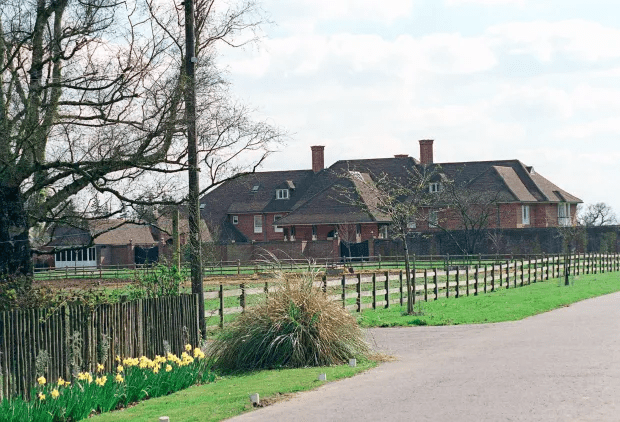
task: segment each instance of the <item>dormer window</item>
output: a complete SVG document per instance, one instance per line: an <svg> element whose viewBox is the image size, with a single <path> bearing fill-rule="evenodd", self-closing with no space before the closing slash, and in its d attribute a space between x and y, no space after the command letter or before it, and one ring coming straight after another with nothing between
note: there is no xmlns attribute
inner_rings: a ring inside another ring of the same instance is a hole
<svg viewBox="0 0 620 422"><path fill-rule="evenodd" d="M276 199L289 199L289 189L277 189L276 192Z"/></svg>
<svg viewBox="0 0 620 422"><path fill-rule="evenodd" d="M441 191L441 184L437 182L434 182L429 184L429 192L432 193L436 193Z"/></svg>
<svg viewBox="0 0 620 422"><path fill-rule="evenodd" d="M258 192L259 188L259 185L254 185L251 190L252 193L254 193Z"/></svg>

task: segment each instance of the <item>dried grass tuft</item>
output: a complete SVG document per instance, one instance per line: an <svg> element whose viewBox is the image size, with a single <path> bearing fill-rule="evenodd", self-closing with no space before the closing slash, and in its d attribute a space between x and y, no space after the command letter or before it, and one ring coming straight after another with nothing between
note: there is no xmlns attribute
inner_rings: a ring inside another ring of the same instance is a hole
<svg viewBox="0 0 620 422"><path fill-rule="evenodd" d="M306 367L311 366L322 366L347 363L350 358L366 358L369 353L369 348L364 338L364 333L357 323L356 319L338 303L329 300L326 294L319 288L313 286L314 277L311 273L301 278L287 279L279 273L280 282L276 291L271 293L257 306L249 309L223 330L221 334L210 346L209 351L216 368L229 371L245 371L261 369Z"/></svg>

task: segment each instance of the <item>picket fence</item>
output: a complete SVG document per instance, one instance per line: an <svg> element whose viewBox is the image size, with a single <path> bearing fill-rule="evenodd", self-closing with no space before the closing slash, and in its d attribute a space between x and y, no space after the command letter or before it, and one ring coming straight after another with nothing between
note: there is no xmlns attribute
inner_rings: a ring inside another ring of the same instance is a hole
<svg viewBox="0 0 620 422"><path fill-rule="evenodd" d="M16 310L0 312L0 399L20 395L27 397L38 376L45 375L48 380L55 381L60 377L68 380L79 371L95 371L97 363L103 364L106 371L112 371L116 364L115 356L131 357L163 355L166 341L171 352L180 354L187 343L195 345L199 342L198 307L198 295L183 295L179 296L139 300L91 307L78 304L71 304L53 309L38 309ZM42 352L50 357L46 360L40 360L40 367L37 372L37 356L41 357Z"/></svg>
<svg viewBox="0 0 620 422"><path fill-rule="evenodd" d="M570 275L594 274L616 271L620 271L620 254L577 254L575 255L545 255L497 260L493 262L449 266L445 268L417 268L415 260L411 264L413 302L435 300L441 297L451 297L458 298L465 295L485 293L502 288L515 288L556 278L564 278L568 284ZM407 300L406 277L404 271L391 271L387 271L346 274L336 277L323 276L322 281L315 281L315 286L323 289L331 300L341 301L344 308L359 312L368 308L389 307L394 304L403 305ZM277 288L276 284L268 282L234 285L224 283L214 286L216 290L204 290L206 304L217 304L204 311L209 330L225 326L226 316L241 313L261 296L265 295ZM230 306L231 300L235 306Z"/></svg>

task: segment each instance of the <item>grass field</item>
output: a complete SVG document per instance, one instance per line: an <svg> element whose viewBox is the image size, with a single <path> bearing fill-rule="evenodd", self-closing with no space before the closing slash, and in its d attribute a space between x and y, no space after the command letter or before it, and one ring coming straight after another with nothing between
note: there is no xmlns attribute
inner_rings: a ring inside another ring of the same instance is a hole
<svg viewBox="0 0 620 422"><path fill-rule="evenodd" d="M144 401L133 407L123 410L104 414L88 419L96 422L119 421L157 421L160 416L169 416L172 422L197 422L218 421L238 415L252 409L249 399L250 394L259 393L262 402L268 403L285 398L290 394L313 389L325 383L316 379L320 373L326 373L328 381L349 377L376 366L375 361L361 363L356 367L342 366L264 371L218 379L215 383L193 387L168 396Z"/></svg>
<svg viewBox="0 0 620 422"><path fill-rule="evenodd" d="M447 325L487 323L517 320L564 306L589 298L620 291L620 273L606 273L592 275L570 276L570 286L564 286L564 279L555 279L518 288L504 289L475 296L455 298L443 298L436 301L420 302L416 304L417 315L404 315L405 308L396 305L388 309L363 311L359 317L359 324L365 327L379 327L421 325Z"/></svg>

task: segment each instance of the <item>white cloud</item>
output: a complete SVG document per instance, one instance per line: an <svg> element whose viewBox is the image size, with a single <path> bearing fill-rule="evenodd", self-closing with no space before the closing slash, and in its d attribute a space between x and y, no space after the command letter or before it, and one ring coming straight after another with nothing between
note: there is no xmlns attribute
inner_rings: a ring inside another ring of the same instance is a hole
<svg viewBox="0 0 620 422"><path fill-rule="evenodd" d="M606 59L620 57L620 51L617 47L620 43L620 29L606 27L599 23L580 19L575 19L556 22L543 21L506 23L489 27L486 31L489 36L496 37L495 44L498 48L507 48L511 54L532 54L542 61L549 62L559 54L564 54L570 57L591 62Z"/></svg>
<svg viewBox="0 0 620 422"><path fill-rule="evenodd" d="M465 4L475 4L487 6L496 6L515 5L522 6L526 4L527 0L446 0L445 4L449 6L457 6Z"/></svg>

